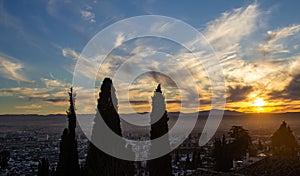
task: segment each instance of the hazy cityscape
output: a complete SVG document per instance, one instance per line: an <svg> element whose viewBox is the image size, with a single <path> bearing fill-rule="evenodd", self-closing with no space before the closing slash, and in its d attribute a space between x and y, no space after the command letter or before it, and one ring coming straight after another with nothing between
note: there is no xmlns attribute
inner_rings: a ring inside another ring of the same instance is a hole
<svg viewBox="0 0 300 176"><path fill-rule="evenodd" d="M38 163L42 157L46 157L49 161L50 169L54 169L57 165L58 159L60 137L64 128L67 124L66 115L49 115L45 116L37 115L1 115L0 137L2 149L10 152L10 158L8 163L11 175L36 175L38 170ZM254 145L258 145L260 140L265 149L258 151L256 157L250 157L242 163L237 164L234 170L238 170L245 166L249 165L255 162L271 155L270 146L271 143L270 138L272 134L281 123L284 120L290 124L299 142L300 138L300 131L298 119L299 113L289 114L242 114L238 113L234 115L230 112L232 115L225 116L216 135L220 136L228 131L232 125L240 125L248 127L248 129ZM185 142L177 149L172 152L172 160L174 172L178 173L178 175L201 173L200 171L213 170L213 160L211 157L211 151L213 147L213 139L205 147L199 147L198 142L201 129L206 118L205 116L199 116L198 122L193 132ZM79 128L76 132L77 134L79 161L80 165L84 165L89 141ZM186 155L188 153L191 161L195 150L200 151L201 163L197 169L186 169ZM141 162L139 173L146 173L146 164ZM134 139L141 135L131 131L126 134ZM176 155L180 156L179 161L175 164ZM261 123L261 127L256 128L257 123ZM177 113L169 113L172 121L172 115ZM26 121L27 126L19 120ZM144 135L145 138L149 138L149 135Z"/></svg>

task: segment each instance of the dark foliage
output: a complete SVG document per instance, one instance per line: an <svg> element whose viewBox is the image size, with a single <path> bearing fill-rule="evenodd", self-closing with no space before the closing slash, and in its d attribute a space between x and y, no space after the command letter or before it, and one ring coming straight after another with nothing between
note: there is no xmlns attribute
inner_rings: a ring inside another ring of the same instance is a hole
<svg viewBox="0 0 300 176"><path fill-rule="evenodd" d="M222 140L218 138L214 140L214 147L212 153L212 157L214 158L215 162L214 169L217 171L221 171L225 172L230 170L233 166L233 157L231 152L230 143L229 145L226 141L225 135L224 134Z"/></svg>
<svg viewBox="0 0 300 176"><path fill-rule="evenodd" d="M215 164L214 169L217 171L221 171L226 172L230 170L233 166L233 160L242 159L250 149L251 143L251 139L249 135L247 130L240 126L232 126L232 127L228 133L229 137L228 141L225 135L223 135L222 140L217 138L214 142L214 147L212 152L212 156L215 160Z"/></svg>
<svg viewBox="0 0 300 176"><path fill-rule="evenodd" d="M229 137L233 139L230 143L231 151L233 159L242 159L246 154L249 150L252 142L247 130L240 126L232 126L229 133Z"/></svg>
<svg viewBox="0 0 300 176"><path fill-rule="evenodd" d="M102 141L106 139L101 129L102 123L101 118L112 131L118 135L122 136L120 123L120 119L117 111L118 103L115 93L114 87L110 78L105 78L102 84L101 89L99 96L97 108L98 110L96 116L94 120L94 125L92 134L92 138L93 142ZM87 176L132 176L134 172L134 167L133 162L129 161L122 160L109 155L105 153L99 149L92 143L90 143L87 156L86 163L84 170L84 175ZM109 146L112 152L115 151L114 146L125 146L125 141L113 141L114 145L113 146ZM135 154L130 150L128 150L129 154L131 152L133 156Z"/></svg>
<svg viewBox="0 0 300 176"><path fill-rule="evenodd" d="M283 121L281 125L277 131L273 134L271 138L272 144L272 152L274 156L293 156L297 155L298 144L296 139L292 131L285 121Z"/></svg>
<svg viewBox="0 0 300 176"><path fill-rule="evenodd" d="M189 154L186 155L185 168L186 170L190 169L194 168L193 167Z"/></svg>
<svg viewBox="0 0 300 176"><path fill-rule="evenodd" d="M8 161L10 156L10 152L6 150L5 150L1 152L0 153L0 168L3 169L7 169L8 167Z"/></svg>
<svg viewBox="0 0 300 176"><path fill-rule="evenodd" d="M38 171L37 176L50 176L49 164L47 159L46 158L42 158L39 162L38 167Z"/></svg>
<svg viewBox="0 0 300 176"><path fill-rule="evenodd" d="M72 88L71 87L69 94L69 98L70 106L67 112L68 122L68 128L65 128L61 137L60 146L59 162L58 163L55 175L60 176L79 176L80 174L80 168L78 158L77 143L76 134L75 136L76 120L75 107L74 103L75 95Z"/></svg>
<svg viewBox="0 0 300 176"><path fill-rule="evenodd" d="M200 156L200 152L195 149L193 152L192 161L192 168L194 169L198 169L196 168L202 167L202 161Z"/></svg>
<svg viewBox="0 0 300 176"><path fill-rule="evenodd" d="M159 84L152 98L152 111L150 115L151 119L151 127L150 136L151 140L153 140L160 137L163 137L163 143L158 145L152 143L150 150L150 155L156 151L161 150L162 148L166 149L170 148L168 135L164 136L163 135L168 133L168 123L169 117L168 119L166 108L164 96L162 94L161 88L160 84ZM163 156L149 161L149 172L150 176L168 176L172 175L172 171L171 158L170 154L167 154Z"/></svg>

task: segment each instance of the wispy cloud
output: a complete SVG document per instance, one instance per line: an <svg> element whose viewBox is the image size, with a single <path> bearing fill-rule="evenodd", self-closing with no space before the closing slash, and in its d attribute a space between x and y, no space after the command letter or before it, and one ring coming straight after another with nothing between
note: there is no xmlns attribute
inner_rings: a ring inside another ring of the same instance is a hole
<svg viewBox="0 0 300 176"><path fill-rule="evenodd" d="M45 98L51 95L48 93L49 89L43 88L23 88L17 87L15 88L1 88L0 91L0 95L3 96L13 96L24 99L23 98L31 100L32 99L40 99Z"/></svg>
<svg viewBox="0 0 300 176"><path fill-rule="evenodd" d="M86 10L80 10L80 13L83 19L91 23L95 23L96 22L95 15L93 12Z"/></svg>
<svg viewBox="0 0 300 176"><path fill-rule="evenodd" d="M118 33L114 46L115 47L119 47L117 46L121 45L125 38L123 34L124 33Z"/></svg>
<svg viewBox="0 0 300 176"><path fill-rule="evenodd" d="M3 5L3 1L1 1L0 4L0 25L5 25L3 26L8 27L17 31L18 31L18 32L23 34L24 33L23 29L24 31L23 23L22 25L21 21L9 13L7 12Z"/></svg>
<svg viewBox="0 0 300 176"><path fill-rule="evenodd" d="M0 72L2 77L8 79L13 80L18 82L33 83L34 81L29 79L25 77L23 72L24 66L21 62L14 58L9 56L2 53L0 53Z"/></svg>
<svg viewBox="0 0 300 176"><path fill-rule="evenodd" d="M291 26L286 27L273 31L269 31L267 32L268 36L267 35L266 41L271 42L275 42L281 39L283 39L290 36L294 35L299 34L300 30L300 25L293 25Z"/></svg>
<svg viewBox="0 0 300 176"><path fill-rule="evenodd" d="M92 78L98 71L99 63L100 65L99 60L96 56L96 58L85 58L78 53L74 50L69 48L63 48L62 50L62 54L63 56L68 58L69 57L75 60L77 65L77 74L80 74L88 78ZM71 73L74 73L74 68L68 68Z"/></svg>
<svg viewBox="0 0 300 176"><path fill-rule="evenodd" d="M267 34L264 42L258 45L258 51L262 53L264 55L271 55L271 56L275 54L289 53L291 49L295 49L295 47L293 47L289 46L290 40L287 40L291 37L300 37L300 25L294 25L286 27L285 27L272 31L267 31Z"/></svg>
<svg viewBox="0 0 300 176"><path fill-rule="evenodd" d="M63 48L62 51L62 55L65 57L69 56L75 59L80 59L80 55L74 50L69 48Z"/></svg>
<svg viewBox="0 0 300 176"><path fill-rule="evenodd" d="M245 7L238 8L224 13L218 18L208 23L206 28L204 34L207 40L214 48L217 52L221 51L222 52L221 56L224 55L225 51L231 47L237 44L245 37L251 34L257 29L258 25L258 18L261 14L261 12L258 8L258 4L254 3Z"/></svg>
<svg viewBox="0 0 300 176"><path fill-rule="evenodd" d="M67 106L68 99L67 90L66 88L59 88L61 89L55 88L1 88L0 91L0 96L13 96L20 99L20 101L25 100L26 100L26 102L30 101L42 103L42 102L49 103L52 105L57 106Z"/></svg>
<svg viewBox="0 0 300 176"><path fill-rule="evenodd" d="M25 105L19 106L15 106L15 108L20 109L40 109L43 107L41 105L37 104L33 104L29 105Z"/></svg>
<svg viewBox="0 0 300 176"><path fill-rule="evenodd" d="M65 5L71 2L71 0L48 0L46 6L48 14L55 17L59 16L59 13L61 9L63 6L64 5Z"/></svg>
<svg viewBox="0 0 300 176"><path fill-rule="evenodd" d="M45 85L47 88L66 88L70 87L70 84L62 82L62 81L54 79L41 78L41 80Z"/></svg>

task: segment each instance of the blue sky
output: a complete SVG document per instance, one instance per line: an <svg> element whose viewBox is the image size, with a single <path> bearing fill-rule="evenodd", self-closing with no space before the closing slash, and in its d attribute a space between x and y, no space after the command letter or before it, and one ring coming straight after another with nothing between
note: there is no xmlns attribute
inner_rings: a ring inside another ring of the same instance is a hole
<svg viewBox="0 0 300 176"><path fill-rule="evenodd" d="M67 108L66 95L66 89L71 86L73 69L76 62L76 57L82 50L87 43L95 34L111 24L123 19L140 15L162 15L179 19L191 25L207 36L221 58L232 50L236 55L231 55L229 61L225 58L224 67L229 93L227 98L234 99L233 92L238 92L242 95L233 101L229 99L228 108L235 110L245 111L245 107L239 110L239 106L247 107L243 103L253 101L250 96L262 97L269 102L269 106L281 107L280 111L297 111L300 107L297 102L300 96L292 100L290 96L295 94L294 87L299 85L296 79L299 73L297 69L298 59L299 30L300 20L300 2L296 0L282 1L271 0L255 1L238 1L234 0L226 1L211 0L207 1L160 1L156 0L138 1L104 1L94 0L88 1L54 0L42 1L34 0L26 1L0 0L0 69L0 98L1 102L0 113L38 113L42 114L53 113L63 113ZM253 75L254 67L261 77L247 79L247 75ZM272 83L275 75L284 81L274 89L278 83ZM244 74L243 80L231 77L237 72ZM229 41L233 41L236 48L226 48ZM249 26L239 26L239 22L247 21ZM284 62L274 67L274 62L284 61ZM265 82L271 82L268 86Z"/></svg>

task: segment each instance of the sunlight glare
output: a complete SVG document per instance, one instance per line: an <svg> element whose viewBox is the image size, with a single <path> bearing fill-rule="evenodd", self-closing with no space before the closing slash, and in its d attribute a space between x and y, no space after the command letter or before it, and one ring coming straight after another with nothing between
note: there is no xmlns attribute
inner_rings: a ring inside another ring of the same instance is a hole
<svg viewBox="0 0 300 176"><path fill-rule="evenodd" d="M253 106L260 107L264 106L266 103L262 98L258 98L254 101Z"/></svg>

